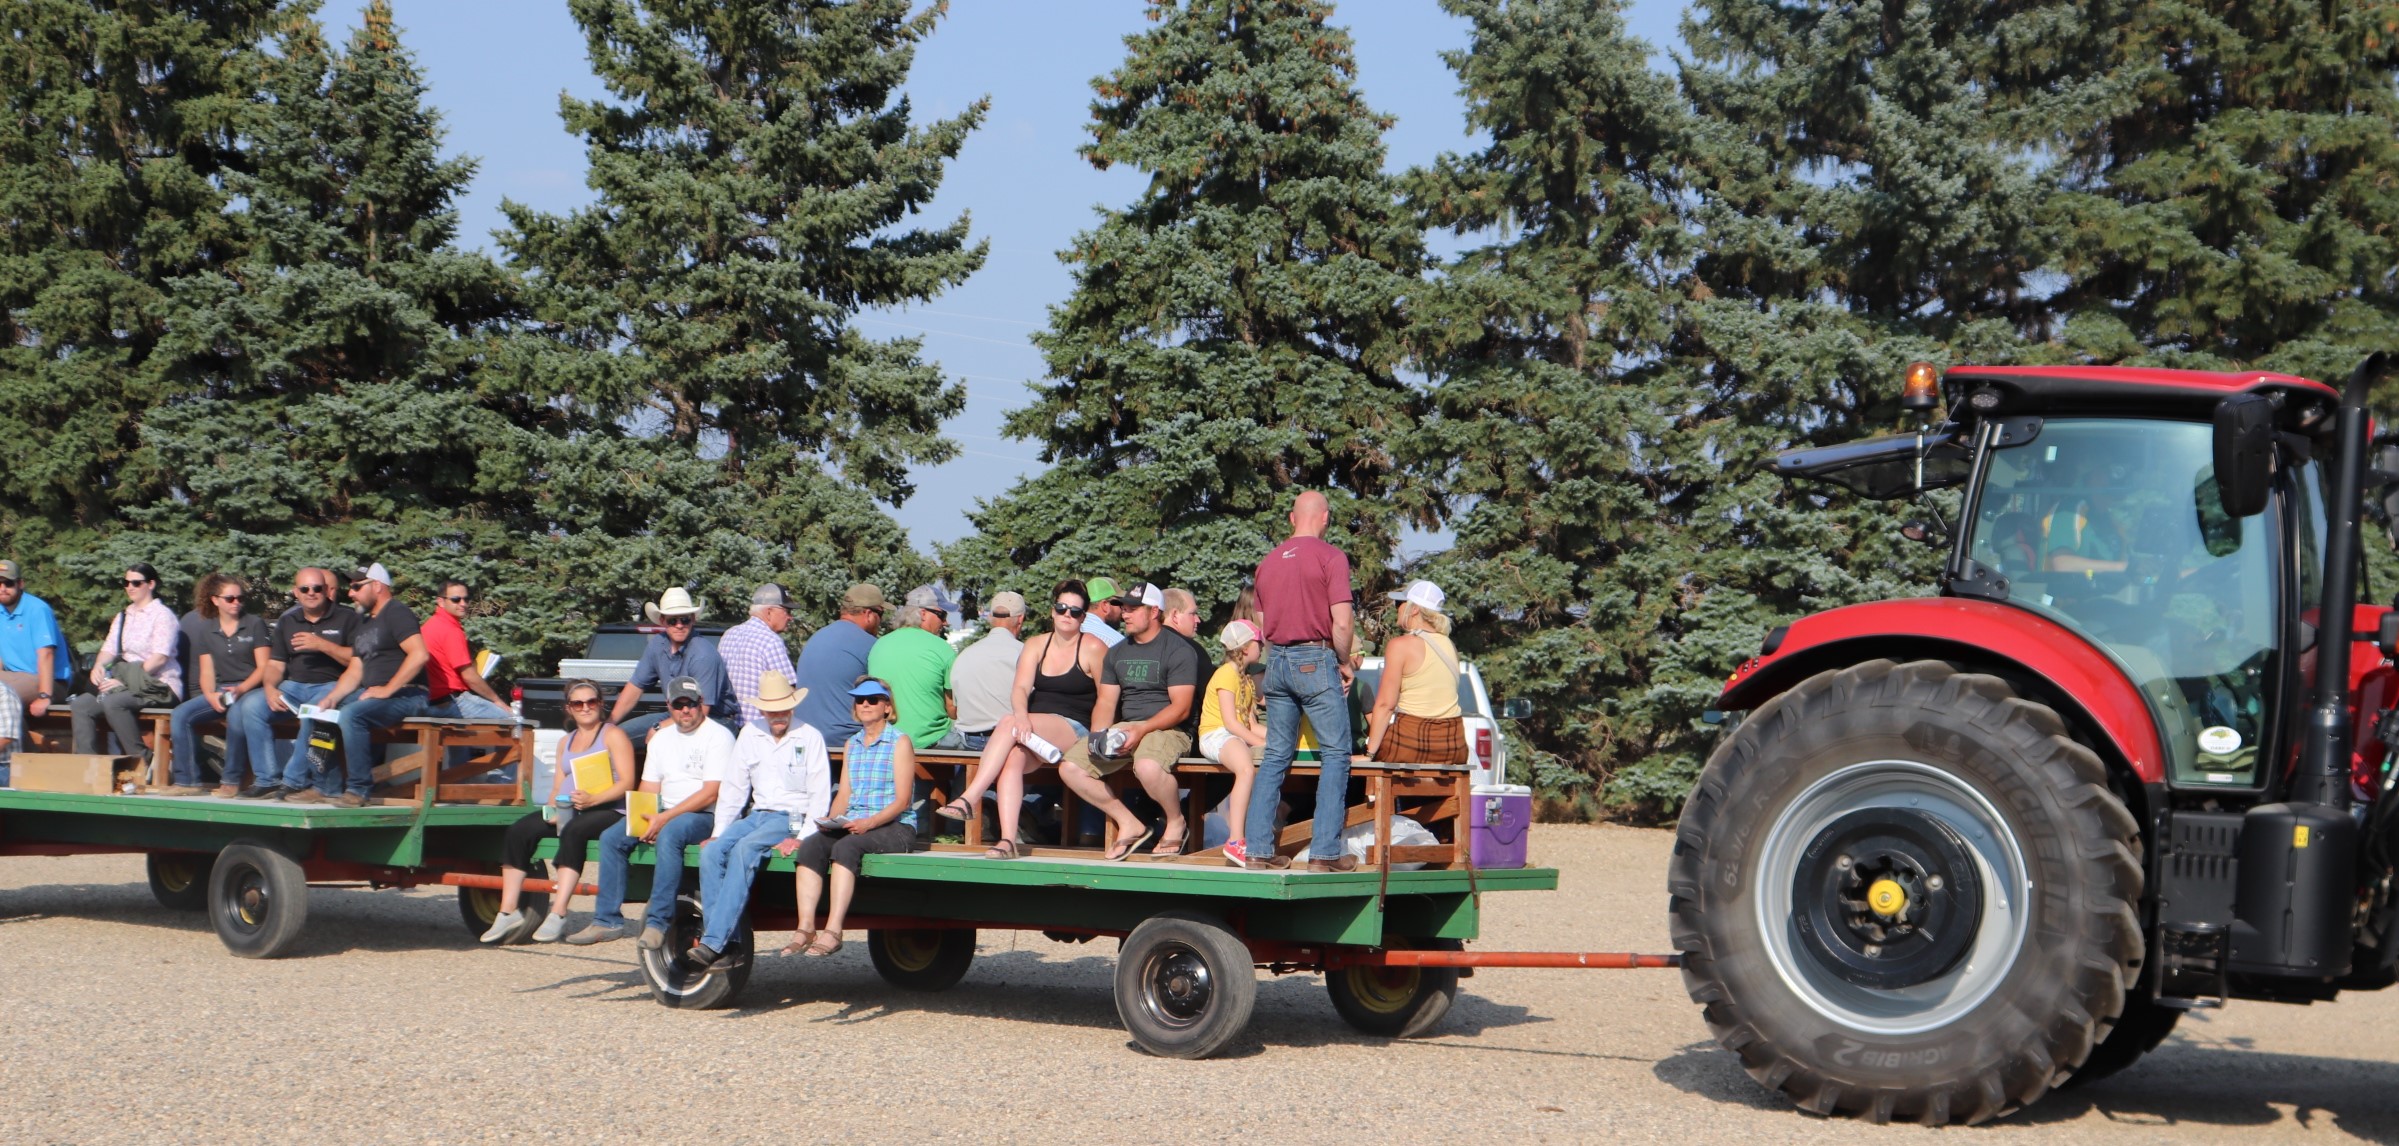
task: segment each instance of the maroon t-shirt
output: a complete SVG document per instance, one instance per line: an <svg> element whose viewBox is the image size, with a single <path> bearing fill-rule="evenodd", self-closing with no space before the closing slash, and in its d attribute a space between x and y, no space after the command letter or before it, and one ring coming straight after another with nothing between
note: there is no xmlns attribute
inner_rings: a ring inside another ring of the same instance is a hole
<svg viewBox="0 0 2399 1146"><path fill-rule="evenodd" d="M1309 640L1329 640L1333 635L1331 607L1353 602L1350 565L1344 553L1320 538L1303 536L1290 538L1271 551L1257 566L1255 587L1264 622L1264 638L1271 644L1288 644Z"/></svg>

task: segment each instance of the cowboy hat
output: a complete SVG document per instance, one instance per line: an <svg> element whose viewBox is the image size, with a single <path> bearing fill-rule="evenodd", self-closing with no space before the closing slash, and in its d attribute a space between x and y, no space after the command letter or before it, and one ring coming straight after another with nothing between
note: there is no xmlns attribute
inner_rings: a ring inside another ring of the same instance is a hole
<svg viewBox="0 0 2399 1146"><path fill-rule="evenodd" d="M752 706L764 712L788 712L803 702L808 692L805 688L795 690L781 671L769 670L760 675L758 687L758 695L751 700Z"/></svg>
<svg viewBox="0 0 2399 1146"><path fill-rule="evenodd" d="M657 602L645 605L646 616L653 623L658 623L666 615L697 615L700 611L685 589L679 586L666 589Z"/></svg>

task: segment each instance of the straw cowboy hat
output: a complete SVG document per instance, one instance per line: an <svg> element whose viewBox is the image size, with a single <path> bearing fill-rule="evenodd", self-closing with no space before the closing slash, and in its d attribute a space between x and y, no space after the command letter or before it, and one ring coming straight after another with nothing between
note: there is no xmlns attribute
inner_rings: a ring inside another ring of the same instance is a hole
<svg viewBox="0 0 2399 1146"><path fill-rule="evenodd" d="M664 616L675 615L697 615L701 610L691 599L687 591L682 586L665 589L657 603L645 604L645 612L651 623L659 623Z"/></svg>
<svg viewBox="0 0 2399 1146"><path fill-rule="evenodd" d="M803 702L809 691L805 688L794 689L784 674L776 670L768 670L760 676L757 696L751 700L752 706L764 712L783 712L792 710Z"/></svg>

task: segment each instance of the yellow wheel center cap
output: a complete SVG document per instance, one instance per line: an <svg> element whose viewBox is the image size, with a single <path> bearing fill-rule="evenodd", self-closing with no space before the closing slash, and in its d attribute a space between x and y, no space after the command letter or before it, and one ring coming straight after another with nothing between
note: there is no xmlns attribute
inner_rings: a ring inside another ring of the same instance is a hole
<svg viewBox="0 0 2399 1146"><path fill-rule="evenodd" d="M1884 878L1875 881L1870 887L1868 893L1868 904L1879 916L1891 917L1900 914L1908 904L1905 891L1895 880Z"/></svg>

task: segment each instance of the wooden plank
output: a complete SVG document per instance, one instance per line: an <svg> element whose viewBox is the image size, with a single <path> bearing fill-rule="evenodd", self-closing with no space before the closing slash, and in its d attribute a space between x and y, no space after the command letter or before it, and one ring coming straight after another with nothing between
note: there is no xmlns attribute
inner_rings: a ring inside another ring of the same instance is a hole
<svg viewBox="0 0 2399 1146"><path fill-rule="evenodd" d="M437 786L435 799L445 802L494 804L511 802L516 799L518 788L512 784L444 784Z"/></svg>

